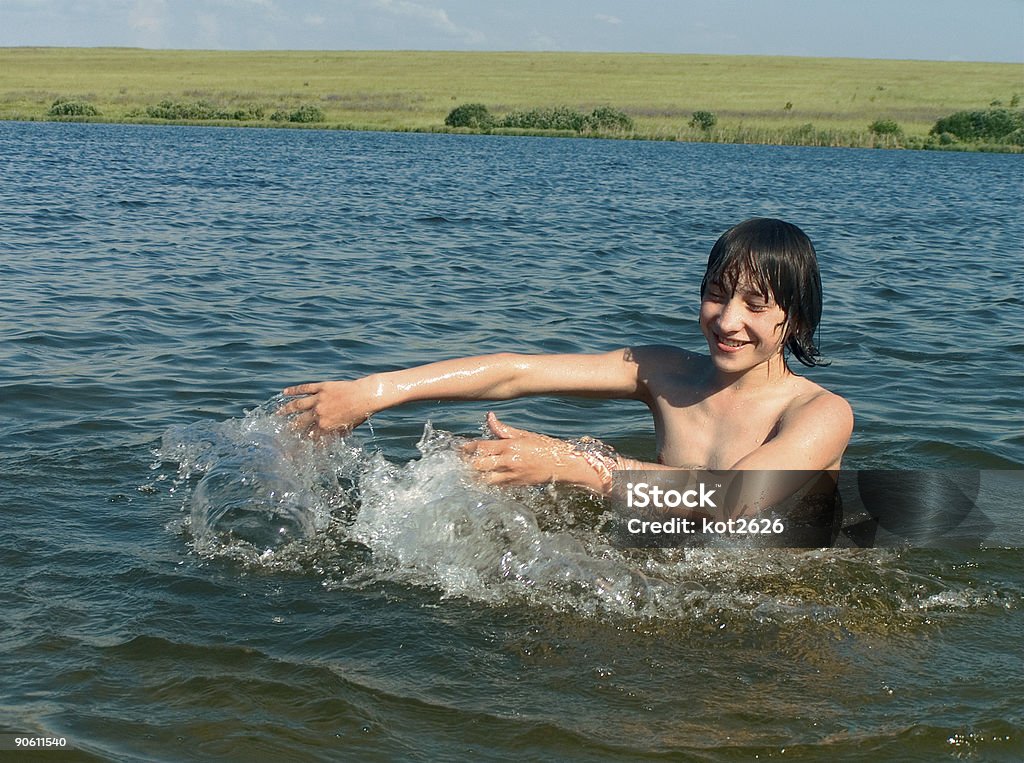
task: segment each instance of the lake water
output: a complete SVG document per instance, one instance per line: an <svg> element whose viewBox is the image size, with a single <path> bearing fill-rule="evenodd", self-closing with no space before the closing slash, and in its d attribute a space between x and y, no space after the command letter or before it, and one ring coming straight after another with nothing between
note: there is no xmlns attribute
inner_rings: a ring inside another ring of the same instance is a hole
<svg viewBox="0 0 1024 763"><path fill-rule="evenodd" d="M0 732L66 736L68 760L666 760L1019 760L1024 754L1024 576L1021 477L1024 468L1022 156L315 131L0 123L0 303L4 305L0 351L0 602L2 606ZM348 440L320 446L297 439L272 412L282 386L469 354L599 350L655 341L700 350L698 285L711 244L731 224L758 215L785 217L804 228L818 247L826 296L819 344L833 365L806 373L851 400L858 422L845 464L852 468L972 470L990 493L991 540L959 549L902 549L619 551L602 538L599 506L578 496L527 490L505 496L473 485L452 453L453 441L476 434L489 407L513 424L567 437L593 434L640 458L653 458L653 427L637 403L534 399L497 404L419 404L384 413ZM220 540L218 522L231 520L254 542Z"/></svg>

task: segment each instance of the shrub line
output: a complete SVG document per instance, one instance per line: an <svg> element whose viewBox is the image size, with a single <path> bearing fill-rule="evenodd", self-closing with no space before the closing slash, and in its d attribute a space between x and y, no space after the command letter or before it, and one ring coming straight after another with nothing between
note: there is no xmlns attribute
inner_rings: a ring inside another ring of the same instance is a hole
<svg viewBox="0 0 1024 763"><path fill-rule="evenodd" d="M994 101L988 110L958 112L938 120L927 136L907 136L895 120L879 118L867 126L867 132L819 129L810 123L790 128L751 128L744 125L721 127L714 112L695 111L686 126L671 132L638 133L629 114L609 106L599 106L588 114L563 106L509 112L496 118L483 103L466 103L450 111L443 126L382 128L368 125L328 124L323 110L309 103L292 110L275 110L268 116L265 107L253 104L225 109L203 100L174 102L166 100L144 109L135 109L120 119L107 118L86 99L57 98L42 119L49 121L202 125L261 127L280 126L363 131L425 132L550 137L593 137L597 138L746 144L971 151L1024 153L1024 113L1016 96L1009 109ZM40 117L33 115L21 118L36 122Z"/></svg>

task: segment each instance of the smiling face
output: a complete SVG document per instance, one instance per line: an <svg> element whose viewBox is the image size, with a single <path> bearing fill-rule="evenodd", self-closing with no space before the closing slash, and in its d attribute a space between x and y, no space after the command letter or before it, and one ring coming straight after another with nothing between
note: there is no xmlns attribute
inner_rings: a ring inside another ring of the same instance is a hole
<svg viewBox="0 0 1024 763"><path fill-rule="evenodd" d="M701 285L702 302L700 324L707 340L715 366L722 371L740 371L779 358L779 362L768 366L769 373L776 368L788 372L782 354L784 346L801 363L811 366L823 363L814 338L821 315L821 283L814 248L807 236L796 226L777 219L755 218L739 224L722 234L712 249Z"/></svg>
<svg viewBox="0 0 1024 763"><path fill-rule="evenodd" d="M717 281L707 283L702 298L699 321L703 333L707 341L712 362L719 371L726 373L741 373L777 361L779 370L786 368L781 356L788 336L786 329L786 313L776 302L770 290L761 291L748 278L738 280L732 289Z"/></svg>

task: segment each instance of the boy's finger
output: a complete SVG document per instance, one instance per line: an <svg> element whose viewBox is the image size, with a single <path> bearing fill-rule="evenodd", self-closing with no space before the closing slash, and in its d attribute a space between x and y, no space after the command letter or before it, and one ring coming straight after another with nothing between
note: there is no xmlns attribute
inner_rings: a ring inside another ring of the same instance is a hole
<svg viewBox="0 0 1024 763"><path fill-rule="evenodd" d="M474 457L470 460L471 466L478 471L485 472L492 472L501 469L500 456L497 454L482 454Z"/></svg>
<svg viewBox="0 0 1024 763"><path fill-rule="evenodd" d="M500 439L507 439L527 434L526 430L521 430L501 422L493 412L488 412L486 422L491 432Z"/></svg>
<svg viewBox="0 0 1024 763"><path fill-rule="evenodd" d="M478 473L478 478L487 484L494 485L501 485L510 482L510 478L507 473L495 471L486 471Z"/></svg>
<svg viewBox="0 0 1024 763"><path fill-rule="evenodd" d="M316 427L315 418L312 412L306 412L300 414L291 420L290 425L296 432L307 433Z"/></svg>
<svg viewBox="0 0 1024 763"><path fill-rule="evenodd" d="M307 383L288 387L283 390L283 394L288 396L297 395L304 395L315 394L322 389L323 383Z"/></svg>
<svg viewBox="0 0 1024 763"><path fill-rule="evenodd" d="M316 404L314 397L305 397L291 401L277 410L279 414L286 415L311 410Z"/></svg>
<svg viewBox="0 0 1024 763"><path fill-rule="evenodd" d="M465 444L460 448L464 456L473 457L493 456L498 454L503 448L502 444L493 440L474 440Z"/></svg>

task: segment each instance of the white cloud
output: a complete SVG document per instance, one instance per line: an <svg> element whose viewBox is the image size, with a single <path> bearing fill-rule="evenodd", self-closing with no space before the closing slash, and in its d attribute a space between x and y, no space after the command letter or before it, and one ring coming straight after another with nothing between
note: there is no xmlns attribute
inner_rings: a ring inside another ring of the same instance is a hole
<svg viewBox="0 0 1024 763"><path fill-rule="evenodd" d="M390 14L427 22L431 27L453 37L458 38L469 44L478 44L483 42L485 38L479 31L457 25L450 18L444 9L406 0L373 0L372 5Z"/></svg>
<svg viewBox="0 0 1024 763"><path fill-rule="evenodd" d="M612 25L618 25L622 23L621 19L615 16L604 14L597 14L594 16L595 20L603 22Z"/></svg>
<svg viewBox="0 0 1024 763"><path fill-rule="evenodd" d="M303 23L308 26L319 27L324 25L328 20L322 15L308 14L302 18Z"/></svg>
<svg viewBox="0 0 1024 763"><path fill-rule="evenodd" d="M164 27L166 19L166 5L164 0L138 0L129 14L129 25L134 29L145 34L160 34Z"/></svg>

